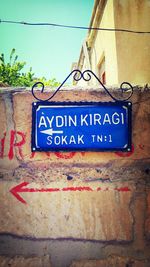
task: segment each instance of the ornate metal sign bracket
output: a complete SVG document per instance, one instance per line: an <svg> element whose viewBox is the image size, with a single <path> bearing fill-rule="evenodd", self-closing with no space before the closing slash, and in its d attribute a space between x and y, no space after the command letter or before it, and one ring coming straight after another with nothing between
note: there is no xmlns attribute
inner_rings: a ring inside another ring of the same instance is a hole
<svg viewBox="0 0 150 267"><path fill-rule="evenodd" d="M95 74L94 72L90 70L86 70L82 72L80 70L76 69L72 71L61 84L51 96L44 100L36 96L35 91L34 89L39 85L41 85L41 93L44 93L44 84L41 82L36 82L32 87L32 94L36 100L45 102L51 100L57 93L69 78L73 75L73 79L76 81L78 81L82 79L87 82L91 80L92 76L92 74L99 83L108 95L115 101L126 101L130 99L133 93L133 88L131 84L127 82L123 82L120 86L120 89L123 94L124 89L124 85L128 86L128 91L130 91L129 95L127 98L123 99L118 99L112 95L106 87Z"/></svg>

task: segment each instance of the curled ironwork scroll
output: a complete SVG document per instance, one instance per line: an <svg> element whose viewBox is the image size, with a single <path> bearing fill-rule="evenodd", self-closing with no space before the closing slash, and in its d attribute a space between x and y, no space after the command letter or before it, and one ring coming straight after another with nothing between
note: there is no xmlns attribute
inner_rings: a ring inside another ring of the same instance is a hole
<svg viewBox="0 0 150 267"><path fill-rule="evenodd" d="M127 98L121 99L121 100L113 96L106 87L101 81L95 74L94 72L90 70L86 70L82 72L80 70L76 69L72 71L61 84L51 96L44 100L36 96L35 91L35 87L36 89L39 84L41 87L41 93L45 92L44 91L44 84L41 82L36 82L32 87L32 94L34 97L36 99L40 101L48 101L52 99L57 93L69 78L73 75L73 79L78 82L78 81L82 79L87 82L91 80L92 76L92 74L95 78L103 88L108 95L115 101L126 101L130 99L133 93L133 88L131 84L127 82L123 82L120 86L120 88L123 94L124 90L124 85L128 86L128 90L129 94Z"/></svg>

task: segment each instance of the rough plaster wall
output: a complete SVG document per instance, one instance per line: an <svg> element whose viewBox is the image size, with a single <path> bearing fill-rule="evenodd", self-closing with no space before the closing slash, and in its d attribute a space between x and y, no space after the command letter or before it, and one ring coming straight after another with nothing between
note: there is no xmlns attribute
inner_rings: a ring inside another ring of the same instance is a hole
<svg viewBox="0 0 150 267"><path fill-rule="evenodd" d="M127 257L137 262L133 266L149 266L147 262L150 257L149 243L150 231L150 182L149 153L150 148L149 141L150 126L149 121L150 108L149 104L150 92L148 88L135 88L132 99L133 107L133 151L128 153L78 152L63 153L59 152L49 153L31 153L30 143L31 139L31 104L34 100L29 91L6 90L1 94L0 105L1 122L0 127L0 226L0 255L14 256L21 255L26 257L50 255L53 267L62 267L69 266L72 260L86 259L86 263L80 263L72 266L92 266L110 266L111 259L106 260L110 254ZM103 92L92 89L88 91L80 90L63 91L56 95L54 101L111 101ZM46 193L38 192L23 192L18 195L27 202L24 204L10 193L11 188L26 182L23 188L60 188L59 192ZM75 192L65 191L64 188L79 186L93 187L93 191ZM99 261L87 263L87 259L94 259ZM111 262L112 266L116 267L116 258ZM128 263L128 258L122 262Z"/></svg>

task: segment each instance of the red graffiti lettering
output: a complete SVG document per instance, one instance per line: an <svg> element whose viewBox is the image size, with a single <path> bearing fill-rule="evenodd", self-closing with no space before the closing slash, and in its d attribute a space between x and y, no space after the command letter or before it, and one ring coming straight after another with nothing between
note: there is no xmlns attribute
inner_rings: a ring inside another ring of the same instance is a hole
<svg viewBox="0 0 150 267"><path fill-rule="evenodd" d="M14 156L14 147L18 147L19 154L22 159L23 159L22 148L22 147L25 143L25 134L19 131L13 131L13 129L10 133L10 148L8 154L9 159L12 160ZM16 141L16 135L20 136L21 137L21 141L17 142Z"/></svg>
<svg viewBox="0 0 150 267"><path fill-rule="evenodd" d="M31 159L35 157L36 153L37 152L32 152L30 157ZM45 153L49 158L51 153L49 152L48 152L42 152Z"/></svg>
<svg viewBox="0 0 150 267"><path fill-rule="evenodd" d="M76 153L77 152L68 152L70 153L66 152L68 153L64 152L65 153L61 152L55 152L55 154L58 158L65 159L70 159L74 157Z"/></svg>
<svg viewBox="0 0 150 267"><path fill-rule="evenodd" d="M73 158L77 153L78 152L53 152L54 155L58 158L63 159L67 159L65 160ZM36 156L36 152L32 152L30 157L31 159L35 157ZM49 152L42 152L45 153L49 158L52 153L50 152ZM79 152L83 158L84 155L85 157L86 152Z"/></svg>
<svg viewBox="0 0 150 267"><path fill-rule="evenodd" d="M132 145L131 150L130 152L115 152L116 155L120 157L130 157L134 152L134 145Z"/></svg>
<svg viewBox="0 0 150 267"><path fill-rule="evenodd" d="M26 140L26 134L20 131L16 131L12 130L10 132L10 139L9 143L10 143L8 154L8 158L11 160L12 160L14 156L14 151L17 147L20 158L23 159L24 157L23 153L22 152L22 146L25 144ZM43 152L41 153L45 153L47 157L50 157L51 155L52 154L56 156L57 158L62 159L67 159L65 160L71 159L78 153L79 156L80 154L82 158L83 157L87 155L87 152L83 152L85 151L81 152ZM3 158L4 156L6 141L6 133L4 133L2 138L0 140L0 158ZM116 155L120 157L131 157L134 152L134 146L133 144L130 152L119 152L121 151L115 152L115 156ZM32 152L30 156L31 160L32 159L37 155L36 152ZM142 150L144 149L144 145L140 144L137 146ZM20 139L22 140L17 141L15 140Z"/></svg>
<svg viewBox="0 0 150 267"><path fill-rule="evenodd" d="M6 135L6 131L4 134L4 136L0 141L0 158L3 158L4 156L4 148Z"/></svg>

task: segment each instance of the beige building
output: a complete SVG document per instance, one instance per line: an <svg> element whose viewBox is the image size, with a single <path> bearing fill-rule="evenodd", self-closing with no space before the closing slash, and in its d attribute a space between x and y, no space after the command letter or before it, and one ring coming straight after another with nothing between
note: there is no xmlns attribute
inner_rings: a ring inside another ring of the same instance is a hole
<svg viewBox="0 0 150 267"><path fill-rule="evenodd" d="M134 85L141 85L150 83L150 34L146 33L133 33L121 31L90 30L89 30L86 38L81 49L80 56L76 66L80 70L90 69L100 78L102 82L108 85L118 85L125 81L132 83ZM120 29L127 29L135 31L141 31L150 32L150 0L95 0L93 11L89 27L95 28ZM93 78L91 82L97 84L96 80ZM77 83L83 85L84 81L83 80Z"/></svg>

